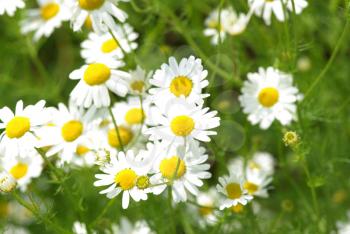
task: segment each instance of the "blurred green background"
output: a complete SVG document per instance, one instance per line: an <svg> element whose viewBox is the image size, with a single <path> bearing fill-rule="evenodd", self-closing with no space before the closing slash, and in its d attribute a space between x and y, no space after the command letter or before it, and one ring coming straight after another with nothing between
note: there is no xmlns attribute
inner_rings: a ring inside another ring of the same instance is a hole
<svg viewBox="0 0 350 234"><path fill-rule="evenodd" d="M212 0L149 0L139 0L120 4L129 14L128 21L140 35L138 40L139 46L135 54L126 58L127 64L125 71L139 65L148 70L155 70L171 56L179 58L193 54L202 58L209 72L210 86L207 91L212 95L206 103L219 111L223 121L218 137L208 146L212 167L213 177L208 184L215 185L218 177L226 173L226 161L237 155L248 156L256 150L269 152L277 157L277 168L269 198L256 200L261 206L261 215L255 216L248 212L227 217L222 225L208 228L207 233L328 233L335 228L336 221L345 219L350 205L349 193L350 151L350 65L350 39L349 26L345 27L349 15L346 11L346 0L309 0L309 6L302 14L282 23L273 20L272 26L266 26L261 19L254 16L243 34L235 37L229 37L220 45L215 48L203 34L204 21L210 11L218 7L219 2ZM24 13L22 9L12 18L0 15L0 106L13 106L21 98L27 105L44 98L51 105L67 101L75 82L68 79L68 73L84 64L79 54L80 44L87 36L88 30L73 34L67 22L49 38L33 44L30 36L21 35L18 24ZM260 67L273 66L294 75L294 82L305 94L328 63L343 32L344 37L334 60L321 80L299 107L299 121L286 129L275 123L267 132L249 125L236 100L240 90L239 83L245 80L247 72L254 72ZM46 173L29 188L37 190L53 209L54 213L61 224L69 230L76 219L90 223L96 218L108 201L93 185L93 172L98 169L82 169L70 172L68 180L73 197L79 196L81 204L72 204L67 197L67 193L56 193L57 185L51 184ZM121 211L120 196L105 218L99 220L98 227L101 231L111 222L118 222L121 213L132 220L146 219L152 228L160 233L167 233L171 219L175 220L178 233L200 233L196 221L183 203L176 208L176 217L171 217L166 209L166 199L151 196L148 202L133 203L127 211ZM283 131L287 129L294 130L301 136L302 144L301 154L296 155L282 143ZM248 12L247 0L225 0L223 6L232 5L237 11ZM208 63L215 64L231 77L226 79L212 69ZM243 229L223 229L225 223L230 224L239 220ZM30 224L33 233L47 233L41 224ZM311 176L306 175L299 157L304 157ZM318 212L314 205L310 187L316 191ZM2 202L10 200L11 196L0 196ZM79 217L76 212L80 206L84 209ZM5 216L1 223L13 222ZM28 1L27 6L35 6L34 1Z"/></svg>

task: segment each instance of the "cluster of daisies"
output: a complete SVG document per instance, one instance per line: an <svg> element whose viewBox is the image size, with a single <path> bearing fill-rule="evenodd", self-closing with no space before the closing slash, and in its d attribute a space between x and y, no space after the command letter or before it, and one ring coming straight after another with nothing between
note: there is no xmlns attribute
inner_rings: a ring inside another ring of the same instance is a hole
<svg viewBox="0 0 350 234"><path fill-rule="evenodd" d="M270 25L274 14L278 21L282 22L286 20L292 14L301 14L304 8L308 6L307 0L248 0L249 8L248 13L238 13L233 7L229 7L224 9L217 9L213 10L211 14L207 18L205 22L206 29L204 31L205 36L211 37L211 43L215 45L222 41L226 38L227 34L233 36L239 35L244 32L252 16L255 15L262 18L266 25Z"/></svg>
<svg viewBox="0 0 350 234"><path fill-rule="evenodd" d="M40 176L46 160L54 162L56 167L67 170L79 167L96 167L100 169L93 186L104 187L100 192L110 199L121 197L122 208L127 209L132 201L138 202L147 200L149 196L162 196L166 189L174 204L189 201L199 204L195 212L203 218L205 224L216 224L224 209L237 213L242 212L245 206L258 197L266 198L271 187L275 164L274 157L267 152L258 152L250 157L237 157L228 163L228 174L219 178L217 186L203 191L198 191L211 176L205 144L216 134L215 129L220 126L219 114L206 106L205 101L209 94L204 92L209 83L207 79L208 73L203 66L201 60L193 56L177 61L173 56L156 71L145 71L141 66L126 72L124 57L136 49L138 35L126 21L128 15L118 7L128 0L40 0L38 9L27 10L27 16L21 23L22 33L34 32L35 41L48 36L65 21L70 21L74 31L80 30L84 25L91 30L86 40L81 43L82 66L71 72L69 78L77 83L70 95L69 104L60 103L55 107L47 107L44 100L25 107L22 101L17 102L14 112L8 107L0 108L0 159L1 163L0 192L10 192L18 186L20 190L26 191L32 180ZM293 84L292 75L269 66L248 74L242 88L239 100L243 110L251 123L267 130L276 119L282 125L287 125L296 119L297 102L304 98ZM212 43L216 44L228 34L235 35L244 31L253 14L263 18L266 24L270 24L272 12L280 22L288 17L288 11L298 14L307 6L306 0L249 0L250 11L246 14L238 14L231 8L214 11L205 22L205 35L212 36ZM152 233L146 222L142 221L132 224L125 219L111 228L116 232L127 233ZM15 9L25 7L22 0L0 1L0 13L14 14ZM87 233L86 225L77 221L73 226L74 233Z"/></svg>

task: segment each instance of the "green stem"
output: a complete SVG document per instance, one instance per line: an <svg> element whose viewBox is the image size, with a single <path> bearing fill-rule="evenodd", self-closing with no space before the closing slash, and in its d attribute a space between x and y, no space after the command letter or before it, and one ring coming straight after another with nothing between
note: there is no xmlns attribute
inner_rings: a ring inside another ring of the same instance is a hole
<svg viewBox="0 0 350 234"><path fill-rule="evenodd" d="M108 211L111 206L113 206L116 200L117 199L112 198L112 200L111 198L107 204L106 204L104 208L96 218L89 226L93 227L99 223L99 222L105 215Z"/></svg>
<svg viewBox="0 0 350 234"><path fill-rule="evenodd" d="M34 64L42 79L48 79L49 77L45 67L44 66L42 62L38 56L38 54L35 47L34 47L31 39L27 37L26 40L26 42L29 54Z"/></svg>
<svg viewBox="0 0 350 234"><path fill-rule="evenodd" d="M48 228L52 229L55 232L59 234L64 234L62 233L71 234L72 232L67 230L63 228L59 225L57 223L53 222L51 218L45 217L45 215L42 215L39 210L37 205L31 204L29 203L20 196L17 192L18 191L14 191L13 194L14 198L18 201L17 202L28 210L39 220L46 224Z"/></svg>
<svg viewBox="0 0 350 234"><path fill-rule="evenodd" d="M125 152L124 149L123 143L121 138L117 122L112 111L111 107L108 107L108 110L112 119L113 124L116 132L117 136L120 146L121 150L124 152ZM117 150L119 150L118 148Z"/></svg>
<svg viewBox="0 0 350 234"><path fill-rule="evenodd" d="M240 87L242 83L239 79L235 78L229 73L220 68L210 61L210 60L201 49L190 35L190 33L185 28L182 23L172 10L169 10L164 4L160 3L158 3L162 6L162 10L159 12L165 12L171 19L171 23L173 23L175 27L176 30L184 37L187 42L203 61L209 68L228 81L233 83L235 86Z"/></svg>
<svg viewBox="0 0 350 234"><path fill-rule="evenodd" d="M337 42L335 48L332 53L331 56L326 65L318 76L316 77L311 85L307 91L306 90L305 96L303 100L304 101L308 98L310 94L329 70L334 61L337 56L343 42L346 37L348 31L349 25L349 17L347 17L345 26L344 27L340 37Z"/></svg>
<svg viewBox="0 0 350 234"><path fill-rule="evenodd" d="M172 188L170 185L168 188L168 203L170 216L169 219L170 217L171 227L172 233L176 234L176 228L174 218L177 216L174 213L174 212L172 204Z"/></svg>

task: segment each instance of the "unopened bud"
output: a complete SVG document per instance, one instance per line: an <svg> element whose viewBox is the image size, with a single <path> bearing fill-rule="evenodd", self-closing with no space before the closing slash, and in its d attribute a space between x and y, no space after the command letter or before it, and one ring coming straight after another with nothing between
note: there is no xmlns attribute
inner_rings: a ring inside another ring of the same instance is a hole
<svg viewBox="0 0 350 234"><path fill-rule="evenodd" d="M16 180L15 179L12 175L5 171L4 171L0 173L0 191L2 192L9 193L13 191L16 188L17 184Z"/></svg>

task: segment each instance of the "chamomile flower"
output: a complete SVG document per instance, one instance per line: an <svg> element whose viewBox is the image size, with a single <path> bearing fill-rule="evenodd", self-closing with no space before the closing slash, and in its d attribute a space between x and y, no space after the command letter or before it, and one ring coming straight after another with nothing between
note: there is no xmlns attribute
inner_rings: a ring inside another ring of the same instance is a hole
<svg viewBox="0 0 350 234"><path fill-rule="evenodd" d="M245 80L242 90L242 94L239 98L244 113L248 114L248 120L254 125L259 123L260 128L265 129L269 128L273 121L276 119L283 125L287 125L296 119L296 102L302 99L302 95L299 94L299 90L293 86L293 79L292 75L280 71L272 67L265 69L260 67L257 73L249 73L247 82Z"/></svg>
<svg viewBox="0 0 350 234"><path fill-rule="evenodd" d="M275 163L272 155L268 153L262 152L256 152L253 157L245 162L242 157L238 157L229 162L228 168L230 172L234 172L234 173L243 175L245 178L244 187L250 195L262 197L268 197L268 189L270 184L272 180L272 176L274 172L274 165Z"/></svg>
<svg viewBox="0 0 350 234"><path fill-rule="evenodd" d="M225 196L225 198L220 206L221 211L222 210L226 208L230 208L239 204L244 205L246 205L249 201L253 199L253 196L249 195L248 191L244 188L244 184L245 182L243 177L234 173L231 172L228 176L224 176L219 178L219 183L217 186L217 190Z"/></svg>
<svg viewBox="0 0 350 234"><path fill-rule="evenodd" d="M343 221L339 221L336 223L337 231L336 233L341 234L349 234L350 232L350 210L347 215L348 217L348 218L345 222Z"/></svg>
<svg viewBox="0 0 350 234"><path fill-rule="evenodd" d="M205 22L207 28L203 31L205 36L211 37L211 43L214 45L218 45L220 38L222 42L226 38L226 34L235 35L241 34L245 29L252 15L252 11L246 15L242 13L238 15L234 9L232 7L221 10L220 15L218 10L214 10L208 17ZM220 22L218 21L220 17Z"/></svg>
<svg viewBox="0 0 350 234"><path fill-rule="evenodd" d="M127 24L122 25L118 25L112 32L115 38L114 39L110 33L105 33L100 35L96 33L92 32L89 35L87 40L83 41L81 45L82 49L81 52L81 56L85 59L86 63L94 63L98 61L105 60L109 60L122 59L124 56L124 52L128 53L133 50L137 47L137 43L133 41L135 41L138 36L138 34L134 32L132 27Z"/></svg>
<svg viewBox="0 0 350 234"><path fill-rule="evenodd" d="M75 223L74 221L73 228L73 233L76 234L88 234L87 228L85 223L82 223L78 221L76 221ZM96 234L97 233L93 231L92 234Z"/></svg>
<svg viewBox="0 0 350 234"><path fill-rule="evenodd" d="M216 132L210 129L217 128L220 124L220 118L216 116L218 111L209 111L209 108L203 108L189 103L184 99L174 99L169 102L163 113L159 108L154 108L155 115L160 125L148 129L145 133L150 135L150 140L162 140L171 143L176 142L182 144L186 138L190 141L193 139L206 142L210 141L209 136L216 135Z"/></svg>
<svg viewBox="0 0 350 234"><path fill-rule="evenodd" d="M25 191L33 178L36 178L40 176L43 168L43 161L40 155L35 151L33 150L29 152L26 157L4 157L1 161L2 165L6 171L8 171L17 182L19 188L23 191Z"/></svg>
<svg viewBox="0 0 350 234"><path fill-rule="evenodd" d="M10 0L12 1L6 0L0 0L0 15L7 14L10 16L13 16L15 12L18 8L24 8L25 6L25 4L23 0Z"/></svg>
<svg viewBox="0 0 350 234"><path fill-rule="evenodd" d="M122 217L120 221L120 225L112 225L112 229L113 233L124 234L154 234L156 233L152 231L145 220L140 220L134 223L134 224L130 222L127 218L123 217Z"/></svg>
<svg viewBox="0 0 350 234"><path fill-rule="evenodd" d="M71 14L69 7L66 5L64 0L38 0L39 8L37 9L32 9L28 10L27 18L21 22L21 32L24 34L34 31L34 35L33 40L38 41L42 36L48 37L52 34L55 28L59 28L61 26L62 22L67 20L70 18Z"/></svg>
<svg viewBox="0 0 350 234"><path fill-rule="evenodd" d="M97 174L96 177L98 179L94 184L94 186L109 186L108 188L100 192L100 194L106 194L109 199L111 199L117 196L122 192L122 206L124 210L129 207L130 196L136 202L147 199L148 188L150 184L149 181L148 175L147 175L150 168L147 166L142 166L135 161L135 157L133 151L127 151L127 153L121 152L118 153L117 157L111 154L110 163L101 168L101 171L105 174Z"/></svg>
<svg viewBox="0 0 350 234"><path fill-rule="evenodd" d="M87 108L93 105L97 107L110 106L110 101L109 90L118 95L124 97L127 93L128 90L126 81L130 79L130 75L126 72L116 69L123 64L115 60L116 64L101 62L88 64L83 66L79 69L75 70L71 73L70 72L69 78L73 80L79 80L79 82L73 90L70 95L73 102L80 106Z"/></svg>
<svg viewBox="0 0 350 234"><path fill-rule="evenodd" d="M285 4L285 8L293 13L295 8L295 14L300 14L304 8L308 7L308 2L305 0L248 0L250 7L255 13L258 17L262 17L267 25L271 25L271 18L273 13L276 17L278 21L283 21L287 18L283 4ZM294 8L293 5L293 1L294 3Z"/></svg>
<svg viewBox="0 0 350 234"><path fill-rule="evenodd" d="M153 100L155 104L161 107L165 107L169 104L169 100L174 99L178 99L183 98L190 103L203 104L203 98L208 97L210 94L202 94L202 90L210 83L206 79L208 72L204 70L202 64L201 59L196 59L193 55L188 58L183 58L178 65L178 63L174 57L169 57L169 64L163 64L160 69L156 71L153 77L149 82L156 87L149 89L149 93L153 95Z"/></svg>
<svg viewBox="0 0 350 234"><path fill-rule="evenodd" d="M101 34L108 31L108 28L113 29L115 26L114 18L118 19L120 22L124 22L127 18L127 14L123 11L119 9L117 4L122 1L129 1L127 0L78 0L76 1L72 1L72 5L71 7L73 14L71 21L73 30L76 31L80 30L83 25L88 18L90 19L93 30L97 33Z"/></svg>
<svg viewBox="0 0 350 234"><path fill-rule="evenodd" d="M62 103L60 103L53 117L53 120L51 124L43 129L39 134L40 138L40 146L43 147L50 146L50 148L46 154L48 157L59 153L59 166L66 162L70 163L75 157L81 157L90 151L90 145L87 144L86 134L90 129L90 122L96 112L96 108L91 108L87 111L71 103L68 108Z"/></svg>
<svg viewBox="0 0 350 234"><path fill-rule="evenodd" d="M0 129L4 129L3 133L0 136L1 141L0 144L0 151L6 156L23 156L23 157L27 156L27 151L32 149L37 146L38 140L37 136L34 134L37 130L50 121L50 116L45 106L45 101L42 100L35 104L24 107L22 101L18 101L14 113L7 107L0 109Z"/></svg>
<svg viewBox="0 0 350 234"><path fill-rule="evenodd" d="M128 83L129 92L132 94L137 95L144 95L147 90L148 90L150 86L149 81L151 78L153 74L153 71L148 72L148 73L139 66L136 66L138 67L134 70L129 71L131 78Z"/></svg>
<svg viewBox="0 0 350 234"><path fill-rule="evenodd" d="M202 180L211 178L211 173L208 171L211 165L205 163L209 157L205 153L205 149L199 146L198 142L194 141L189 143L187 148L181 145L174 145L170 146L167 144L155 144L156 149L150 152L154 156L153 169L154 174L151 178L151 184L165 184L154 187L153 193L158 194L162 193L167 187L166 183L172 183L172 195L174 202L182 202L186 201L189 193L196 196L199 192L197 187L201 187L203 184Z"/></svg>
<svg viewBox="0 0 350 234"><path fill-rule="evenodd" d="M205 226L205 224L213 225L213 224L217 223L218 219L218 212L216 212L215 207L216 207L219 200L218 194L216 189L211 187L208 191L204 192L200 192L196 197L197 204L200 205L197 212L198 212L202 219L204 219L204 224L203 222L202 226Z"/></svg>

